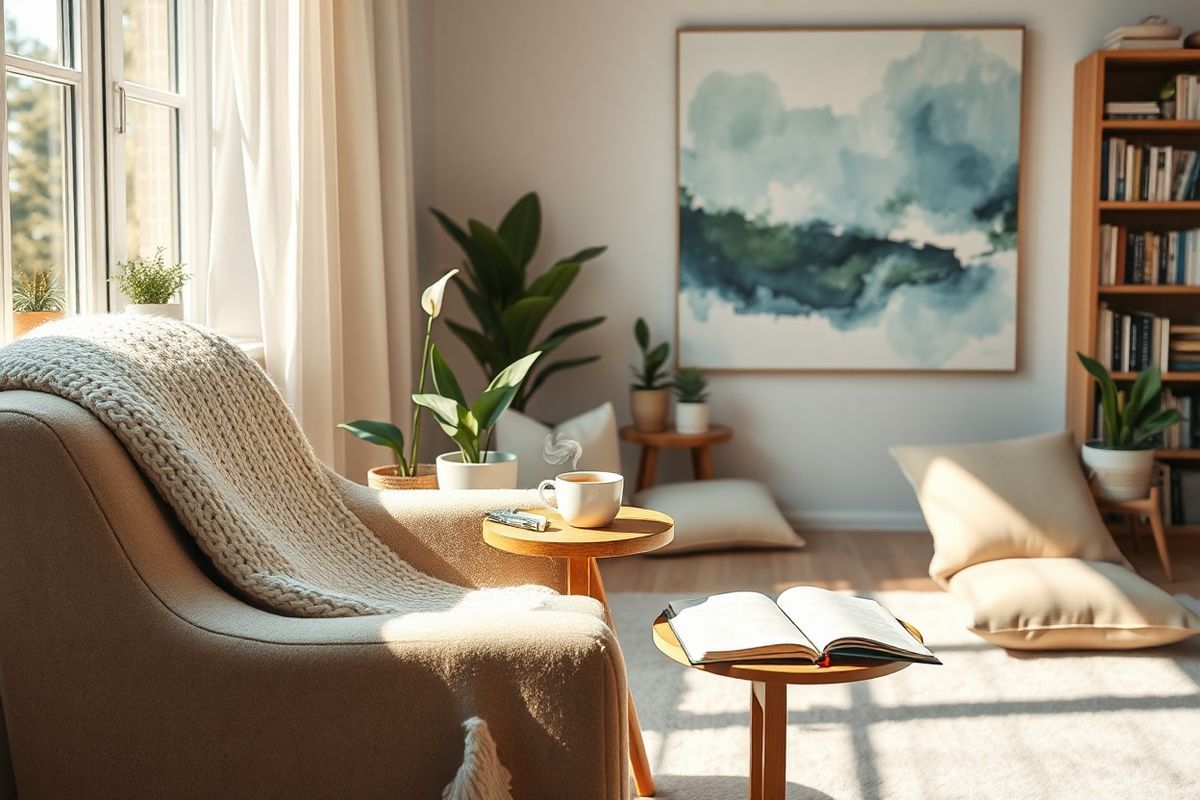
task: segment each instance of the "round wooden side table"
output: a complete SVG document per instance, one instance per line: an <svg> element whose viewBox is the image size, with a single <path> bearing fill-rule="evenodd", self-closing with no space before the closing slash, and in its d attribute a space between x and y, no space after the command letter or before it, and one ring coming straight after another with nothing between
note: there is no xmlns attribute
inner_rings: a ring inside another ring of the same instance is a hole
<svg viewBox="0 0 1200 800"><path fill-rule="evenodd" d="M724 425L711 425L707 432L700 434L685 434L672 430L650 433L639 431L631 425L621 427L619 434L622 440L642 446L636 485L636 492L653 486L660 448L691 448L694 479L713 479L714 472L710 446L728 441L733 437L733 429Z"/></svg>
<svg viewBox="0 0 1200 800"><path fill-rule="evenodd" d="M723 676L751 682L751 756L749 782L749 800L784 800L786 788L786 691L789 684L811 685L848 683L876 678L897 672L909 666L909 662L890 662L869 666L820 666L792 663L732 662L692 665L664 615L660 614L653 624L652 633L655 646L668 657L685 666ZM901 621L914 637L923 642L921 634L915 627Z"/></svg>
<svg viewBox="0 0 1200 800"><path fill-rule="evenodd" d="M546 531L530 531L484 519L483 524L483 539L490 546L510 553L567 559L568 594L592 596L602 604L608 625L615 630L596 559L638 554L655 550L671 542L674 535L674 521L667 515L657 511L623 506L614 522L604 529L575 528L564 521L560 515L548 508L522 509L548 518L549 525ZM653 796L656 790L651 773L632 693L628 697L628 719L631 769L639 796Z"/></svg>

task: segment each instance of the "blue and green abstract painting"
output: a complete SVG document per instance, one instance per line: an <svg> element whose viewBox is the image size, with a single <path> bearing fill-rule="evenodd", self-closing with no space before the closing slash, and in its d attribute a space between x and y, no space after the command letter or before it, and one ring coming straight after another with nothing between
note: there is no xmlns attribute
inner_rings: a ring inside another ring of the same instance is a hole
<svg viewBox="0 0 1200 800"><path fill-rule="evenodd" d="M1019 29L958 30L768 31L683 31L679 43L679 347L683 364L716 369L916 370L1013 370L1016 348L1018 158L1020 135L1022 34Z"/></svg>

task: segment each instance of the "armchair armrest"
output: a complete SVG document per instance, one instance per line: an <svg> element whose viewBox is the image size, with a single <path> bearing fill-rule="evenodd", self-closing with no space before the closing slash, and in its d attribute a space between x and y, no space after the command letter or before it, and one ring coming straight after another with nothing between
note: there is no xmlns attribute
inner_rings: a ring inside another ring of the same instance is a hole
<svg viewBox="0 0 1200 800"><path fill-rule="evenodd" d="M565 591L565 565L559 560L510 554L490 547L482 539L482 518L487 511L499 508L528 507L540 505L533 490L477 491L415 490L380 491L371 489L333 474L334 480L348 508L387 545L402 558L423 572L456 584L474 587L496 587L535 583Z"/></svg>

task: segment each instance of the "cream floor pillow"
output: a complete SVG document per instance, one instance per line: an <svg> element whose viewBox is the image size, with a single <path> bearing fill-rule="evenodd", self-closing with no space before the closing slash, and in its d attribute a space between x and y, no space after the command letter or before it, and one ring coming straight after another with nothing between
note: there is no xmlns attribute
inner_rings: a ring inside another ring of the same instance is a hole
<svg viewBox="0 0 1200 800"><path fill-rule="evenodd" d="M959 571L949 581L949 590L972 611L972 631L986 640L1011 650L1134 649L1170 644L1200 633L1200 618L1162 590L1119 564L1070 558L1014 558L978 564Z"/></svg>
<svg viewBox="0 0 1200 800"><path fill-rule="evenodd" d="M891 452L914 487L936 549L930 565L931 577L943 584L959 570L976 564L1008 558L1069 557L1127 565L1102 520L1080 467L1077 451L1068 431L989 443L896 447Z"/></svg>
<svg viewBox="0 0 1200 800"><path fill-rule="evenodd" d="M553 427L544 424L522 413L510 410L503 415L496 429L497 449L515 453L518 458L518 488L536 488L540 482L572 469L571 464L548 464L543 457L543 445L546 435L552 433L578 441L582 446L582 454L577 468L618 473L622 472L617 422L612 404L607 402L602 405Z"/></svg>
<svg viewBox="0 0 1200 800"><path fill-rule="evenodd" d="M805 544L780 512L767 488L756 481L734 479L715 479L666 484L638 492L634 499L635 505L660 511L672 517L676 523L673 542L647 555L664 555L715 550L800 548Z"/></svg>

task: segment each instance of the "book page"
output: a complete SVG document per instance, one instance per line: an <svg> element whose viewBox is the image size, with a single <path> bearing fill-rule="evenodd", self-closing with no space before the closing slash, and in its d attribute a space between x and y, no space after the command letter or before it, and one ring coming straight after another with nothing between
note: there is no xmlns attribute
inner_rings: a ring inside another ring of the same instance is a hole
<svg viewBox="0 0 1200 800"><path fill-rule="evenodd" d="M899 651L933 657L932 652L917 640L888 612L874 600L847 596L816 587L794 587L783 592L777 600L778 605L796 626L802 630L819 652L826 653L830 645L842 640L863 640Z"/></svg>
<svg viewBox="0 0 1200 800"><path fill-rule="evenodd" d="M756 592L731 592L698 599L671 603L668 612L671 627L690 660L694 663L750 656L785 655L787 651L816 654L816 649L769 597Z"/></svg>

